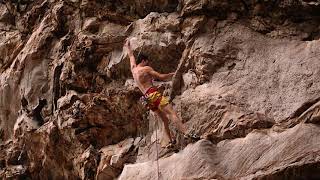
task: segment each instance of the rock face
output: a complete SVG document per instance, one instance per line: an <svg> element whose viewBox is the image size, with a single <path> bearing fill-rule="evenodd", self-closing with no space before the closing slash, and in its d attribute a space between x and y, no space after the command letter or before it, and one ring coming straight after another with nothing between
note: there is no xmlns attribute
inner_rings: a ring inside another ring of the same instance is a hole
<svg viewBox="0 0 320 180"><path fill-rule="evenodd" d="M280 132L276 132L273 130L268 130L254 131L244 138L223 141L217 144L213 144L207 140L202 140L194 144L190 144L182 151L167 158L159 159L160 176L164 179L265 179L263 178L280 179L284 177L287 179L310 179L319 177L320 173L318 170L319 162L319 150L320 144L318 141L320 133L319 129L316 125L308 124L300 124L286 131ZM143 163L131 164L125 167L119 179L152 179L157 176L157 164L153 161ZM290 140L293 143L285 143Z"/></svg>
<svg viewBox="0 0 320 180"><path fill-rule="evenodd" d="M0 1L0 179L194 179L320 179L319 111L320 90L320 66L318 62L320 55L320 1L302 0L258 1L163 0L159 1L141 0L119 1L37 0ZM170 98L189 131L199 134L204 139L190 144L184 141L174 127L170 125L171 130L178 140L179 152L167 152L165 146L168 141L161 121L139 103L140 92L133 82L127 55L122 46L129 37L136 56L141 52L152 60L151 67L162 73L177 72L171 82L155 82Z"/></svg>

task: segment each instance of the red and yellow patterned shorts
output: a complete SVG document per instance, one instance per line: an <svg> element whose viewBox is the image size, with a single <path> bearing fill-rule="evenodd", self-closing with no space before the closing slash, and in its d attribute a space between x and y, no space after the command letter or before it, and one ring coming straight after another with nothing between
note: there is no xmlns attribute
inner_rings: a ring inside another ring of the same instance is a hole
<svg viewBox="0 0 320 180"><path fill-rule="evenodd" d="M141 100L144 105L149 109L153 111L155 111L159 109L160 107L160 109L168 104L170 104L169 103L168 99L161 94L156 87L152 87L148 89L144 96L141 97Z"/></svg>

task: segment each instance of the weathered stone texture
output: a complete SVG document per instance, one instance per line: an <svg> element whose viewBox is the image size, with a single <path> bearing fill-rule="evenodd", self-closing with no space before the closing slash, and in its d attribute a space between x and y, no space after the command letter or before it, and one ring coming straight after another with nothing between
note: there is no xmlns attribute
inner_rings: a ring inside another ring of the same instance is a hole
<svg viewBox="0 0 320 180"><path fill-rule="evenodd" d="M157 179L157 158L160 166L160 179L320 179L319 106L320 9L320 1L304 0L263 1L253 0L138 0L103 1L98 0L24 0L14 1L2 0L0 4L0 179ZM171 100L189 131L199 134L203 139L195 143L187 143L171 124L170 127L178 141L179 152L168 152L165 146L168 140L163 131L163 126L153 113L149 113L139 102L141 94L132 79L128 57L122 46L129 37L135 55L142 53L150 58L152 67L162 73L177 72L171 82L154 82Z"/></svg>

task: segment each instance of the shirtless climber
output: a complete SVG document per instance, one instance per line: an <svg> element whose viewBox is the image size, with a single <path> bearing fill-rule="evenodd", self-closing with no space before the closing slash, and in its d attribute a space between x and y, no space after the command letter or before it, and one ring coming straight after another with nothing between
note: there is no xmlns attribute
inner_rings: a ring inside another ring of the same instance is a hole
<svg viewBox="0 0 320 180"><path fill-rule="evenodd" d="M152 80L156 79L164 81L171 79L173 77L174 73L165 74L161 74L152 69L149 65L148 67L149 60L147 57L141 54L138 55L137 62L134 56L130 44L130 40L127 40L124 46L127 50L128 55L130 59L131 71L135 82L140 90L144 95L141 99L145 102L146 107L156 113L160 117L164 124L165 132L168 136L170 140L170 142L167 147L173 147L176 141L172 138L169 127L169 119L172 121L179 131L183 134L185 138L193 140L197 140L200 138L194 134L187 134L186 128L183 124L181 118L179 117L166 97L162 96L162 94L158 91L157 87L153 86Z"/></svg>

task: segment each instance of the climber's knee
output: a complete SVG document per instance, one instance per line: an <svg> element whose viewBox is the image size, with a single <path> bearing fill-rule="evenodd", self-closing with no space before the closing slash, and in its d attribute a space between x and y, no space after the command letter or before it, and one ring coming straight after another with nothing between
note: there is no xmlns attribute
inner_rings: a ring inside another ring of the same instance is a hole
<svg viewBox="0 0 320 180"><path fill-rule="evenodd" d="M166 112L168 116L173 123L180 123L177 121L180 121L180 118L177 113L173 108L172 105L169 104L166 109Z"/></svg>
<svg viewBox="0 0 320 180"><path fill-rule="evenodd" d="M168 123L169 120L168 119L166 115L166 114L159 110L155 111L155 112L160 118L164 123Z"/></svg>
<svg viewBox="0 0 320 180"><path fill-rule="evenodd" d="M167 104L166 106L162 107L162 111L169 116L175 115L175 112L171 104Z"/></svg>

